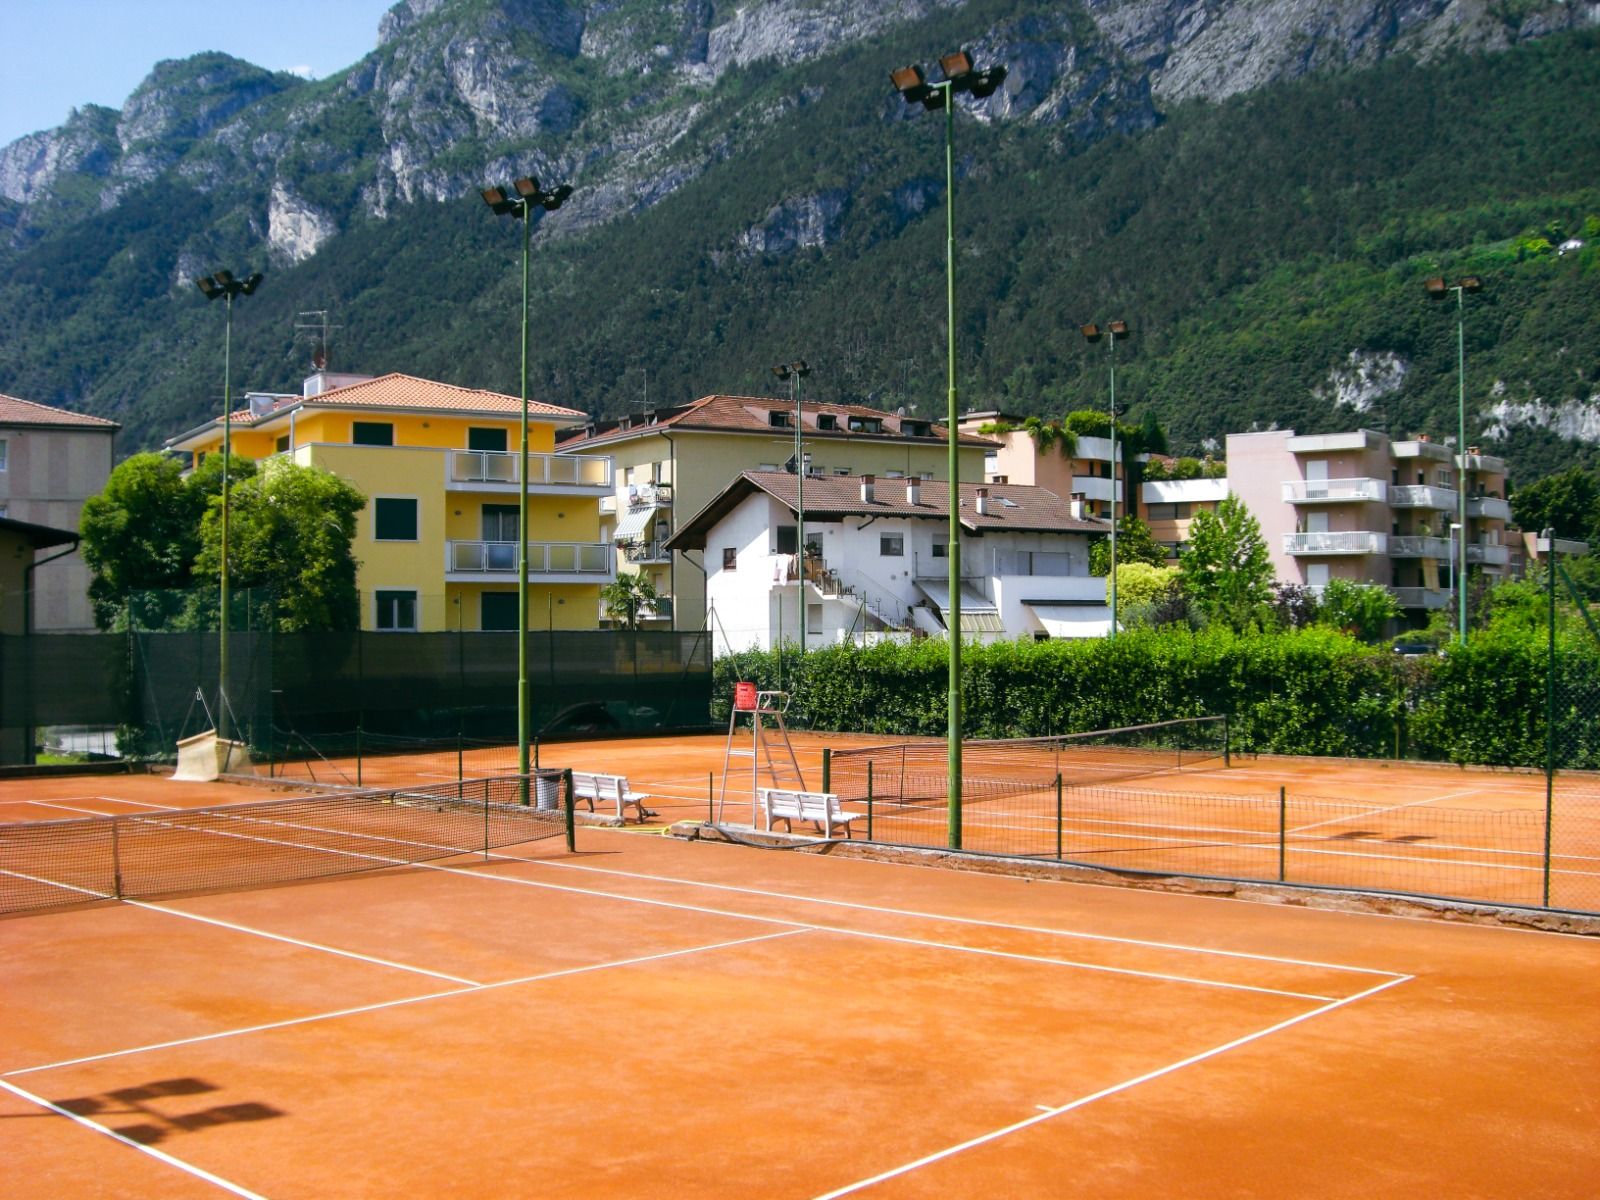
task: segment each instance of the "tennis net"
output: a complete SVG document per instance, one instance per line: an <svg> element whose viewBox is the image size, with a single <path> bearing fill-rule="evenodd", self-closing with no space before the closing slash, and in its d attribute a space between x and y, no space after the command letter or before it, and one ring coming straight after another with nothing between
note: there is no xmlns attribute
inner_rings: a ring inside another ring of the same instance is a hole
<svg viewBox="0 0 1600 1200"><path fill-rule="evenodd" d="M1031 792L1052 786L1058 775L1066 785L1093 784L1228 763L1228 728L1226 716L1206 716L1049 737L962 741L962 791L964 800L979 801ZM947 743L931 739L832 752L828 788L847 800L866 800L869 790L874 801L908 804L940 800L948 795Z"/></svg>
<svg viewBox="0 0 1600 1200"><path fill-rule="evenodd" d="M401 789L344 793L203 808L159 810L55 821L0 824L0 914L34 911L99 900L145 899L190 892L238 890L420 863L567 834L570 840L572 802L561 771L549 769L528 778L517 775Z"/></svg>

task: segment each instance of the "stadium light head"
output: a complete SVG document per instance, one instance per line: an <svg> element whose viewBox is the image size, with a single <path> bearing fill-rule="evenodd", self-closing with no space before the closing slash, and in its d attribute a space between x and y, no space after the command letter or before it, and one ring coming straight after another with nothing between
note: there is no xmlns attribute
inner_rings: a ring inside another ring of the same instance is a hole
<svg viewBox="0 0 1600 1200"><path fill-rule="evenodd" d="M240 293L244 295L252 295L258 288L264 277L262 273L256 272L247 277L240 285Z"/></svg>
<svg viewBox="0 0 1600 1200"><path fill-rule="evenodd" d="M1102 331L1098 325L1094 323L1087 323L1080 327L1083 335L1089 342L1095 342L1099 340L1102 335Z"/></svg>
<svg viewBox="0 0 1600 1200"><path fill-rule="evenodd" d="M788 364L780 363L771 367L771 372L780 380L787 380L791 374L791 369Z"/></svg>
<svg viewBox="0 0 1600 1200"><path fill-rule="evenodd" d="M194 281L196 285L202 292L208 300L214 300L227 294L211 276L203 276Z"/></svg>
<svg viewBox="0 0 1600 1200"><path fill-rule="evenodd" d="M1433 277L1424 281L1424 286L1430 298L1436 300L1442 300L1447 293L1448 289L1443 277Z"/></svg>
<svg viewBox="0 0 1600 1200"><path fill-rule="evenodd" d="M1126 321L1115 320L1108 323L1108 331L1115 337L1124 337L1128 336L1130 331Z"/></svg>
<svg viewBox="0 0 1600 1200"><path fill-rule="evenodd" d="M1482 282L1479 276L1467 276L1462 278L1458 281L1458 285L1464 292L1473 293L1478 292L1482 290Z"/></svg>
<svg viewBox="0 0 1600 1200"><path fill-rule="evenodd" d="M544 193L540 202L547 211L554 211L560 208L572 194L574 189L569 185L563 183L548 193Z"/></svg>
<svg viewBox="0 0 1600 1200"><path fill-rule="evenodd" d="M527 200L538 201L541 197L539 185L536 179L530 176L517 179L512 186L520 198Z"/></svg>
<svg viewBox="0 0 1600 1200"><path fill-rule="evenodd" d="M805 359L798 359L789 365L794 374L802 378L806 378L811 373L811 369Z"/></svg>
<svg viewBox="0 0 1600 1200"><path fill-rule="evenodd" d="M946 80L954 82L973 73L973 63L970 53L965 50L960 50L940 57L940 67Z"/></svg>

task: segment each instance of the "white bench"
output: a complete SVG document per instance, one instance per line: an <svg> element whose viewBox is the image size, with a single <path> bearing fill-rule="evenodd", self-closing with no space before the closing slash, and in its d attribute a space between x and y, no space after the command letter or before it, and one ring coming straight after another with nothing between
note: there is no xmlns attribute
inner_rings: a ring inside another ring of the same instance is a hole
<svg viewBox="0 0 1600 1200"><path fill-rule="evenodd" d="M585 802L591 812L595 811L596 801L613 807L617 818L625 821L628 808L636 810L640 824L656 814L644 806L645 795L630 791L626 777L599 773L573 770L572 775L575 801Z"/></svg>
<svg viewBox="0 0 1600 1200"><path fill-rule="evenodd" d="M774 820L783 820L787 830L792 831L792 821L797 820L814 822L825 837L831 838L835 826L844 828L847 838L851 836L851 822L864 814L842 810L837 794L771 788L760 788L760 796L765 818L765 827L770 831Z"/></svg>

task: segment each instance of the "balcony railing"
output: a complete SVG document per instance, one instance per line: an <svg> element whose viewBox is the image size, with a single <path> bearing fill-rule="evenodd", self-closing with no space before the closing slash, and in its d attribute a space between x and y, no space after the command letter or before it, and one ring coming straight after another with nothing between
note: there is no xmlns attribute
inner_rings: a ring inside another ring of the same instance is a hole
<svg viewBox="0 0 1600 1200"><path fill-rule="evenodd" d="M1510 548L1505 545L1477 544L1469 543L1466 548L1467 563L1504 566L1509 562Z"/></svg>
<svg viewBox="0 0 1600 1200"><path fill-rule="evenodd" d="M1433 589L1422 587L1393 587L1389 589L1402 607L1429 610L1447 608L1453 593L1443 589Z"/></svg>
<svg viewBox="0 0 1600 1200"><path fill-rule="evenodd" d="M1469 497L1467 504L1467 517L1504 521L1510 521L1512 517L1511 507L1508 501L1498 498L1486 497Z"/></svg>
<svg viewBox="0 0 1600 1200"><path fill-rule="evenodd" d="M594 575L598 583L615 575L614 547L606 543L555 543L529 542L528 547L529 577L556 575ZM516 542L468 541L451 540L447 544L447 572L515 575L518 571Z"/></svg>
<svg viewBox="0 0 1600 1200"><path fill-rule="evenodd" d="M533 452L529 457L529 487L567 487L610 490L613 486L612 463L609 458L584 455L560 455ZM452 485L492 484L497 485L519 485L520 453L490 451L450 450L449 481Z"/></svg>
<svg viewBox="0 0 1600 1200"><path fill-rule="evenodd" d="M1394 508L1420 508L1443 511L1455 511L1458 505L1459 495L1454 489L1425 485L1391 485L1388 490L1388 503Z"/></svg>
<svg viewBox="0 0 1600 1200"><path fill-rule="evenodd" d="M671 484L666 483L628 484L625 489L627 504L631 507L648 507L655 508L670 507L672 503L673 489Z"/></svg>
<svg viewBox="0 0 1600 1200"><path fill-rule="evenodd" d="M1373 531L1327 531L1284 534L1284 552L1293 555L1380 554L1386 552L1387 534Z"/></svg>
<svg viewBox="0 0 1600 1200"><path fill-rule="evenodd" d="M667 550L663 540L636 540L619 543L626 561L633 563L658 563L671 561L671 551Z"/></svg>
<svg viewBox="0 0 1600 1200"><path fill-rule="evenodd" d="M1391 557L1416 557L1437 559L1443 561L1449 559L1451 542L1447 539L1427 536L1396 535L1389 538L1388 552Z"/></svg>
<svg viewBox="0 0 1600 1200"><path fill-rule="evenodd" d="M1286 503L1297 504L1348 503L1353 502L1383 502L1388 486L1386 481L1373 478L1343 478L1319 480L1292 480L1283 482L1283 498Z"/></svg>

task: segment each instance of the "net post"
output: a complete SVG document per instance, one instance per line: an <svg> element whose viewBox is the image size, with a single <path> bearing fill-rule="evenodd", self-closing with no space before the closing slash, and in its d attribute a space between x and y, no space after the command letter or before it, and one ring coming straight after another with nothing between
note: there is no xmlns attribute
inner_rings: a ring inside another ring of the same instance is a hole
<svg viewBox="0 0 1600 1200"><path fill-rule="evenodd" d="M569 852L576 852L575 821L575 788L572 768L563 768L561 773L566 843Z"/></svg>
<svg viewBox="0 0 1600 1200"><path fill-rule="evenodd" d="M123 886L120 859L120 848L119 833L121 818L116 816L111 816L112 857L113 873L113 896L119 900L123 899Z"/></svg>
<svg viewBox="0 0 1600 1200"><path fill-rule="evenodd" d="M489 812L489 790L486 782L484 799L482 807L483 817L483 835L484 839L483 852L484 861L489 862L490 833ZM459 798L463 784L458 778L457 787Z"/></svg>
<svg viewBox="0 0 1600 1200"><path fill-rule="evenodd" d="M1279 828L1278 849L1279 867L1278 874L1280 882L1286 882L1286 787L1280 785L1279 792Z"/></svg>
<svg viewBox="0 0 1600 1200"><path fill-rule="evenodd" d="M457 774L458 782L464 778L464 714L458 705L457 754Z"/></svg>
<svg viewBox="0 0 1600 1200"><path fill-rule="evenodd" d="M358 720L356 728L356 783L358 787L362 786L362 723Z"/></svg>
<svg viewBox="0 0 1600 1200"><path fill-rule="evenodd" d="M867 839L870 843L873 839L873 812L874 808L873 781L873 760L869 757L867 761L866 782L867 834Z"/></svg>
<svg viewBox="0 0 1600 1200"><path fill-rule="evenodd" d="M830 792L832 747L824 747L822 754L822 779L821 790L825 793Z"/></svg>
<svg viewBox="0 0 1600 1200"><path fill-rule="evenodd" d="M1059 862L1063 857L1063 775L1058 771L1054 783L1055 788L1056 852L1055 857Z"/></svg>

